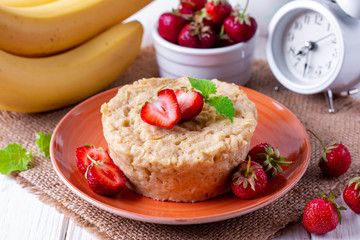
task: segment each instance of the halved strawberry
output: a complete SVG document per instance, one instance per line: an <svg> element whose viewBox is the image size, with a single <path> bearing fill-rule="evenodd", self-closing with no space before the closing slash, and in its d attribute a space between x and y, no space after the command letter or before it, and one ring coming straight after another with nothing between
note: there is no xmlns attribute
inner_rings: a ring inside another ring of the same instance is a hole
<svg viewBox="0 0 360 240"><path fill-rule="evenodd" d="M181 115L181 119L184 120L189 120L198 115L202 110L204 102L204 99L201 94L194 90L188 91L185 89L180 89L175 92L180 109Z"/></svg>
<svg viewBox="0 0 360 240"><path fill-rule="evenodd" d="M120 192L126 183L126 179L122 171L113 163L106 163L98 161L92 161L85 176L87 178L90 189L97 194L110 196Z"/></svg>
<svg viewBox="0 0 360 240"><path fill-rule="evenodd" d="M90 165L92 163L90 159L91 158L96 161L102 162L105 163L113 163L113 162L109 155L104 149L100 148L95 148L94 146L90 145L85 145L76 149L76 160L77 166L81 173L84 174L86 173L87 169Z"/></svg>
<svg viewBox="0 0 360 240"><path fill-rule="evenodd" d="M157 100L150 102L146 102L141 109L140 114L142 120L147 123L153 125L168 129L172 128L181 118L180 110L178 102L175 94L173 90L169 89L164 89L160 91L159 90Z"/></svg>

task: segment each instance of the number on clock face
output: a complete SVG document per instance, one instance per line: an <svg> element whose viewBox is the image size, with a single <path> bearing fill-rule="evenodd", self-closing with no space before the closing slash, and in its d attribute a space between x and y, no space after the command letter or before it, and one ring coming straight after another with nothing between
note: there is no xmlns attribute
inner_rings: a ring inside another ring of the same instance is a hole
<svg viewBox="0 0 360 240"><path fill-rule="evenodd" d="M302 81L320 81L327 78L334 70L339 60L338 54L339 46L336 35L332 27L330 22L319 13L312 11L306 11L292 20L289 24L286 30L283 42L283 52L286 65L292 74L296 76L296 78Z"/></svg>

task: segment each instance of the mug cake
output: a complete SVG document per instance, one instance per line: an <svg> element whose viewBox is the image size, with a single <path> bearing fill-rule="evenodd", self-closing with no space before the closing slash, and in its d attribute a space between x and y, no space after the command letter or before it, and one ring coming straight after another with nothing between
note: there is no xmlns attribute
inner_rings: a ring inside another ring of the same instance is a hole
<svg viewBox="0 0 360 240"><path fill-rule="evenodd" d="M175 90L185 87L191 88L189 80L185 77L177 79L157 78L142 79L120 88L116 96L108 102L103 104L101 108L103 129L103 133L108 146L109 152L115 164L119 166L127 178L129 187L136 192L144 196L159 200L164 200L180 202L192 202L205 200L222 194L230 190L230 181L233 170L240 162L246 158L250 145L250 141L257 124L257 111L254 103L249 100L245 92L236 85L215 80L210 80L217 86L217 96L227 96L232 101L235 111L235 115L232 122L227 118L218 114L214 108L205 103L200 114L188 121L181 121L169 130L145 123L140 117L139 110L145 102L154 97L159 90L164 87Z"/></svg>

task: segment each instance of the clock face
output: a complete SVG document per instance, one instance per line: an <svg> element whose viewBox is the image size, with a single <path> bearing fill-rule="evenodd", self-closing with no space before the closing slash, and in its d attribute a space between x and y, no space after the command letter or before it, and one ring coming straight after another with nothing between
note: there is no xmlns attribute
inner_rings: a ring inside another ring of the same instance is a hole
<svg viewBox="0 0 360 240"><path fill-rule="evenodd" d="M340 60L340 44L333 26L322 14L311 10L307 10L300 13L290 20L285 30L282 44L284 61L292 75L300 82L307 84L321 83L327 80L335 70Z"/></svg>

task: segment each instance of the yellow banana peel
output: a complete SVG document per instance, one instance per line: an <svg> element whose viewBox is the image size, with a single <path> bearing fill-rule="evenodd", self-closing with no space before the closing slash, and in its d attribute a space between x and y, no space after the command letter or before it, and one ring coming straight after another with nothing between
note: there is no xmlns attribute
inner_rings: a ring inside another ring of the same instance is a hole
<svg viewBox="0 0 360 240"><path fill-rule="evenodd" d="M134 21L127 23L120 23L110 28L84 43L68 51L53 56L37 58L31 58L14 55L0 50L0 109L22 112L39 112L57 109L80 101L96 93L104 88L119 77L124 70L131 64L136 57L140 49L143 32L143 28L139 22Z"/></svg>
<svg viewBox="0 0 360 240"><path fill-rule="evenodd" d="M47 4L31 7L10 7L0 4L0 49L17 55L34 57L49 56L72 48L84 42L108 28L124 20L151 2L151 0L59 0Z"/></svg>
<svg viewBox="0 0 360 240"><path fill-rule="evenodd" d="M30 7L34 6L43 5L52 2L57 1L59 0L0 0L0 4L7 5L5 6L18 7Z"/></svg>

